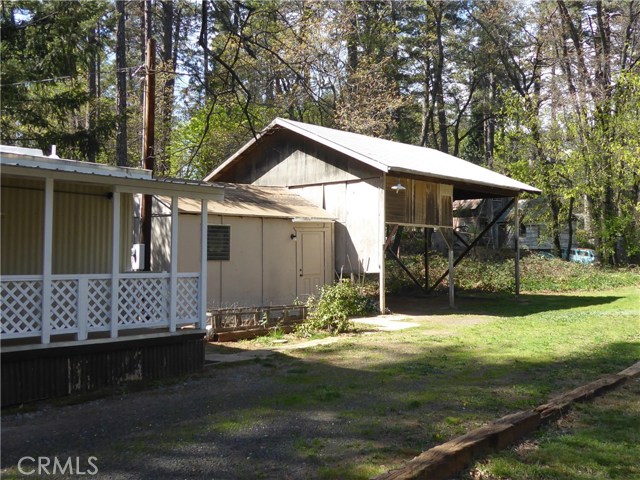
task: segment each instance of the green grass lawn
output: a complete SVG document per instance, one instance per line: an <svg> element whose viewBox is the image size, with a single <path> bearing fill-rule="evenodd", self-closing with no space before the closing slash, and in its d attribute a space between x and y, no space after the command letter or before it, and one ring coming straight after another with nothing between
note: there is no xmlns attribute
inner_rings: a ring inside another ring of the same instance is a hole
<svg viewBox="0 0 640 480"><path fill-rule="evenodd" d="M140 429L119 432L117 440L98 449L94 446L76 447L72 455L95 455L115 472L142 461L154 466L172 464L183 451L219 452L206 460L231 467L218 477L232 478L364 479L398 467L423 451L515 411L535 407L555 395L592 381L604 374L618 372L640 360L640 288L634 286L602 291L526 294L516 300L511 294L459 295L456 310L446 308L446 297L394 300L394 311L405 312L417 328L386 332L361 330L341 337L336 342L302 350L284 351L257 362L209 368L194 378L169 387L132 394L133 399L150 403L181 402L195 395L198 410L171 408L148 429L142 415ZM477 466L507 478L591 478L634 478L630 458L637 458L638 436L625 433L627 426L637 432L638 412L616 404L591 414L589 404L580 407L570 426L573 439L551 430L539 439L539 447L523 460L516 452ZM580 458L604 458L607 470L597 464L586 466L582 477L577 465ZM635 445L630 456L606 435L619 435ZM554 453L558 444L577 445L577 451ZM613 477L616 461L621 465L619 476ZM575 458L574 466L566 466L570 458ZM603 398L615 399L616 391Z"/></svg>
<svg viewBox="0 0 640 480"><path fill-rule="evenodd" d="M579 479L583 480L616 479L625 480L640 479L640 378L591 402L575 405L571 412L550 426L542 429L538 434L505 451L478 462L461 478L472 480L499 480L503 479L522 480L547 479L562 480Z"/></svg>
<svg viewBox="0 0 640 480"><path fill-rule="evenodd" d="M360 336L334 344L291 354L310 366L304 373L282 380L293 385L304 384L313 395L289 392L284 400L292 408L306 409L310 404L324 404L344 417L361 425L360 435L366 439L385 439L378 448L363 449L358 460L350 466L340 465L339 458L331 459L327 449L318 454L338 470L325 470L325 477L330 478L363 477L359 472L383 471L427 449L508 413L536 406L556 394L589 382L603 374L617 372L640 360L640 292L635 286L608 291L564 294L525 294L517 301L511 296L458 298L458 310L451 312L439 310L436 315L414 316L411 321L419 323L419 327L401 331ZM318 396L318 392L334 392L334 395Z"/></svg>

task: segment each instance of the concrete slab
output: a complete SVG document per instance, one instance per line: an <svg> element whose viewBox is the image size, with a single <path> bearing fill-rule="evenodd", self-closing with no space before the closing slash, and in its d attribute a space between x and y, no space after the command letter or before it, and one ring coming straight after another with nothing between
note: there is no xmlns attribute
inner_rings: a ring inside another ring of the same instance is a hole
<svg viewBox="0 0 640 480"><path fill-rule="evenodd" d="M421 326L417 323L405 321L412 318L404 315L381 315L376 317L360 318L352 319L353 323L358 324L376 327L376 330L387 331L394 331Z"/></svg>

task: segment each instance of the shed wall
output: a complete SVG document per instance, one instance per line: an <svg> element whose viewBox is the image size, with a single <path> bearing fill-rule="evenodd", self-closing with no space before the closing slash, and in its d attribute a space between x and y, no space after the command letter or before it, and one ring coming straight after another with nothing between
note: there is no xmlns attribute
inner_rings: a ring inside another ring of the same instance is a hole
<svg viewBox="0 0 640 480"><path fill-rule="evenodd" d="M231 253L229 261L207 261L207 304L209 308L221 308L235 306L257 306L291 304L297 297L296 241L290 237L300 228L310 228L321 229L327 231L324 256L327 260L325 275L325 283L331 282L333 274L333 258L331 241L333 230L330 223L306 224L297 224L288 219L257 217L239 217L215 215L209 215L208 225L231 225ZM200 216L191 214L181 214L180 218L178 259L180 272L197 271L199 267L198 255L200 248Z"/></svg>
<svg viewBox="0 0 640 480"><path fill-rule="evenodd" d="M251 154L227 169L216 181L244 183L266 186L295 186L350 181L379 176L380 172L331 149L292 132L281 132L277 135L264 137L252 147Z"/></svg>
<svg viewBox="0 0 640 480"><path fill-rule="evenodd" d="M387 193L385 202L386 222L392 224L437 227L452 227L452 212L453 190L452 185L442 184L394 176L386 176L385 187ZM394 189L399 183L404 189Z"/></svg>
<svg viewBox="0 0 640 480"><path fill-rule="evenodd" d="M335 271L339 273L379 273L381 247L377 234L380 230L383 212L379 211L379 190L382 185L382 173L377 170L336 151L291 132L281 132L277 135L262 138L243 159L225 170L217 181L228 181L266 186L286 186L319 207L324 209L337 219L335 226Z"/></svg>

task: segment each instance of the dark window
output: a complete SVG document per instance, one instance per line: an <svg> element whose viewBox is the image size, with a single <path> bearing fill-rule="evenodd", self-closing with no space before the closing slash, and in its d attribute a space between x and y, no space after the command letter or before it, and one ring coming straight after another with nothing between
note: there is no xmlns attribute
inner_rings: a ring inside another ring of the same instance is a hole
<svg viewBox="0 0 640 480"><path fill-rule="evenodd" d="M207 225L207 260L230 260L230 226L218 225Z"/></svg>

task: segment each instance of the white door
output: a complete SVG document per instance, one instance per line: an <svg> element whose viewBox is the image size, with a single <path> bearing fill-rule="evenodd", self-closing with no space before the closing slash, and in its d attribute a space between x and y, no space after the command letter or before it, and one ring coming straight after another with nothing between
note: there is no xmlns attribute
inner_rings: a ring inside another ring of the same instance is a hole
<svg viewBox="0 0 640 480"><path fill-rule="evenodd" d="M316 230L297 230L297 295L300 300L306 299L309 295L317 293L319 287L324 284L325 272L325 232Z"/></svg>

